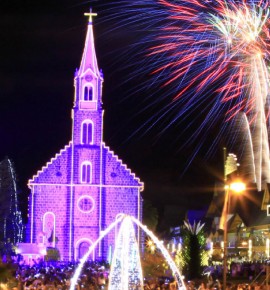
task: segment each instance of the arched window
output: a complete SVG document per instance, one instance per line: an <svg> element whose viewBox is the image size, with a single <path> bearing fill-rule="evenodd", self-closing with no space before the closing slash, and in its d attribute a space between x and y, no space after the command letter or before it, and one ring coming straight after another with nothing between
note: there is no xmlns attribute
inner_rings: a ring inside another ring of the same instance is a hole
<svg viewBox="0 0 270 290"><path fill-rule="evenodd" d="M84 101L92 101L93 99L93 90L92 86L85 86L84 91Z"/></svg>
<svg viewBox="0 0 270 290"><path fill-rule="evenodd" d="M48 244L46 245L51 244L54 248L55 244L55 214L52 212L46 212L43 217L43 227L44 239L43 243Z"/></svg>
<svg viewBox="0 0 270 290"><path fill-rule="evenodd" d="M83 258L88 251L90 247L91 247L93 243L90 239L86 238L83 238L79 240L75 243L75 260L78 260ZM87 260L91 260L94 261L95 259L95 250L93 250L91 254L89 256Z"/></svg>
<svg viewBox="0 0 270 290"><path fill-rule="evenodd" d="M85 241L85 242L80 243L78 250L78 258L81 259L83 258L88 251L90 246L90 244L89 243Z"/></svg>
<svg viewBox="0 0 270 290"><path fill-rule="evenodd" d="M81 183L92 183L92 166L90 162L84 162L83 164L82 162L81 169Z"/></svg>
<svg viewBox="0 0 270 290"><path fill-rule="evenodd" d="M82 123L81 134L81 143L84 144L93 144L93 123L91 121L87 120Z"/></svg>

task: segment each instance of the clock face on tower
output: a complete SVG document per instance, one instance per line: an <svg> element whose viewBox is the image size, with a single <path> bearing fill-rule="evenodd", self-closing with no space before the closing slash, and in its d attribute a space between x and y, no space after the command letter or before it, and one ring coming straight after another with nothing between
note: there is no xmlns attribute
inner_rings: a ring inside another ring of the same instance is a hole
<svg viewBox="0 0 270 290"><path fill-rule="evenodd" d="M85 195L83 196L81 196L78 200L77 204L80 211L84 213L89 213L93 211L94 209L94 201L92 197Z"/></svg>

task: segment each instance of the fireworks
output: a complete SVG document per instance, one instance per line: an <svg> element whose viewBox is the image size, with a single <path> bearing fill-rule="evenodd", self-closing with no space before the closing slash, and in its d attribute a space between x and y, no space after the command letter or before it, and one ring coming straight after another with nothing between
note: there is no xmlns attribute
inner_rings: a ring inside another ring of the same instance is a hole
<svg viewBox="0 0 270 290"><path fill-rule="evenodd" d="M241 135L240 137L245 145L241 151L249 159L249 172L246 172L251 182L256 182L260 191L265 182L270 182L270 170L267 119L269 115L269 71L268 67L269 55L269 39L270 17L269 1L230 1L192 0L188 1L180 0L154 0L122 2L126 10L125 22L135 23L137 28L150 32L143 44L149 44L143 70L147 66L152 76L160 85L168 88L173 98L172 106L159 110L159 119L165 119L174 112L175 114L169 125L188 116L192 115L199 107L204 117L202 123L187 141L200 134L204 136L205 126L212 128L219 117L223 116L224 126L220 129L219 134L224 136L225 128L229 122L233 122L235 129L230 143L235 143L236 133ZM201 147L199 143L196 150Z"/></svg>

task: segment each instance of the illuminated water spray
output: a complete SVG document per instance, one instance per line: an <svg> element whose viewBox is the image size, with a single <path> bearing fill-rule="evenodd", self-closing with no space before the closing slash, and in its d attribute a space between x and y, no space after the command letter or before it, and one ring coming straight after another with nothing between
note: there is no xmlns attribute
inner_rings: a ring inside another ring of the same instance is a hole
<svg viewBox="0 0 270 290"><path fill-rule="evenodd" d="M76 288L76 283L81 273L83 266L87 260L90 255L99 243L121 220L122 222L123 217L121 217L118 219L109 226L106 230L102 232L98 239L90 246L88 251L87 252L80 261L80 263L77 269L76 270L71 282L70 290L72 290Z"/></svg>
<svg viewBox="0 0 270 290"><path fill-rule="evenodd" d="M110 272L109 285L109 290L116 290L135 289L139 290L143 289L143 278L138 245L136 240L135 231L131 219L128 215L123 221L121 225L119 233L117 238L116 247L114 254Z"/></svg>
<svg viewBox="0 0 270 290"><path fill-rule="evenodd" d="M171 269L174 276L177 282L179 290L185 290L184 282L178 269L166 248L164 247L163 242L158 240L158 239L150 230L134 217L123 215L108 227L92 245L82 259L72 279L70 290L75 289L76 283L80 275L83 266L89 256L102 239L116 226L121 222L121 225L117 239L116 246L113 257L110 273L108 290L129 290L134 289L139 290L143 289L143 277L140 259L138 243L137 244L135 230L133 224L134 223L146 233L151 238L163 255Z"/></svg>
<svg viewBox="0 0 270 290"><path fill-rule="evenodd" d="M177 267L166 248L164 247L163 242L158 239L153 233L152 231L151 231L144 225L138 220L133 217L131 217L132 221L140 227L146 234L150 236L150 237L156 245L159 250L160 250L169 266L178 284L178 289L186 289L184 285L184 282L178 268Z"/></svg>

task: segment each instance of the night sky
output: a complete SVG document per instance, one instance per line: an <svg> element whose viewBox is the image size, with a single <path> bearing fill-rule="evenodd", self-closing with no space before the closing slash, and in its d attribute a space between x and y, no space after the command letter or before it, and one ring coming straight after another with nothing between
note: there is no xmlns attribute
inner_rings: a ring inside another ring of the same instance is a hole
<svg viewBox="0 0 270 290"><path fill-rule="evenodd" d="M14 162L20 188L22 204L25 208L28 192L26 184L28 179L67 144L71 137L71 110L73 102L73 78L75 69L79 66L86 34L87 20L83 13L88 12L90 6L99 14L94 23L94 29L99 67L103 69L104 79L103 101L105 110L104 123L104 140L111 148L145 184L144 198L149 200L162 211L164 205L169 204L199 208L208 203L214 183L222 174L219 164L222 164L222 150L218 148L216 156L209 160L203 159L203 150L197 155L184 175L183 173L192 153L192 148L188 146L180 150L181 144L188 136L179 136L180 126L175 126L159 136L160 127L142 135L142 130L137 134L133 134L153 113L154 108L149 108L141 114L146 96L142 91L138 94L131 94L132 88L136 88L145 75L139 75L128 81L125 66L129 61L134 61L134 57L129 56L129 49L127 43L133 37L126 30L113 32L108 22L104 21L103 1L75 1L70 0L40 1L27 0L23 1L1 0L0 7L1 38L0 63L0 156L1 160L6 156L10 157Z"/></svg>

